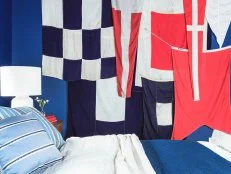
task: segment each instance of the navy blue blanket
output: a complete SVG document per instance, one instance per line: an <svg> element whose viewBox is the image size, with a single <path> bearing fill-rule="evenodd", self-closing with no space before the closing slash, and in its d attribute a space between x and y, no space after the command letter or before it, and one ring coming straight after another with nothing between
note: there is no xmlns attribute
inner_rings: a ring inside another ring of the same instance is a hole
<svg viewBox="0 0 231 174"><path fill-rule="evenodd" d="M184 141L157 140L148 140L146 141L142 141L142 144L146 153L151 163L157 174L231 174L231 162L224 159L210 150L196 142Z"/></svg>

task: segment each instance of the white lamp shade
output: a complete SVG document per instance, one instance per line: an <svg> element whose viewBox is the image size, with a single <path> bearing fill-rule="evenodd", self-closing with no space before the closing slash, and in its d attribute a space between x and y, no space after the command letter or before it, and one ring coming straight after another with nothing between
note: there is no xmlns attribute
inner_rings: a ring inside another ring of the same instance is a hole
<svg viewBox="0 0 231 174"><path fill-rule="evenodd" d="M3 96L26 96L41 95L41 68L39 67L19 66L2 66L4 67L0 67L0 95Z"/></svg>

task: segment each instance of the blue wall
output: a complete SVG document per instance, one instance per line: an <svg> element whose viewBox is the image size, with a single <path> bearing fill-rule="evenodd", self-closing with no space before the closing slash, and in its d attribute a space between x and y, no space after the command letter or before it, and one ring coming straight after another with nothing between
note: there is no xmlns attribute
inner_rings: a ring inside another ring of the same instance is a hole
<svg viewBox="0 0 231 174"><path fill-rule="evenodd" d="M11 61L11 27L12 29L11 22L11 0L0 0L0 64L1 66L6 65L10 65Z"/></svg>
<svg viewBox="0 0 231 174"><path fill-rule="evenodd" d="M37 66L41 67L42 61L42 31L41 4L41 0L12 0L12 4L10 0L0 0L0 38L5 38L0 40L0 65L8 65ZM49 104L45 108L46 113L52 113L56 115L58 119L64 120L63 135L65 135L66 129L67 100L66 97L66 82L52 78L46 77L42 77L42 97L50 100ZM0 105L9 106L9 102L7 103L1 99Z"/></svg>
<svg viewBox="0 0 231 174"><path fill-rule="evenodd" d="M11 63L11 27L12 29L11 22L11 0L0 0L0 66L10 65ZM8 98L4 98L0 97L0 105L9 106L10 104L10 99Z"/></svg>

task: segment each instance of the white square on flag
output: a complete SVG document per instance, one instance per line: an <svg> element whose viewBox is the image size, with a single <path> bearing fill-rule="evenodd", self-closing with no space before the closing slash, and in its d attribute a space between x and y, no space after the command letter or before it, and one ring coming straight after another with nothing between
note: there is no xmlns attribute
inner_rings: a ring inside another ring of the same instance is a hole
<svg viewBox="0 0 231 174"><path fill-rule="evenodd" d="M163 126L173 125L172 124L172 103L156 103L156 113L157 121L158 125Z"/></svg>
<svg viewBox="0 0 231 174"><path fill-rule="evenodd" d="M63 58L59 58L47 56L43 55L42 64L43 68L42 70L42 74L46 76L57 77L55 78L62 79L63 77Z"/></svg>
<svg viewBox="0 0 231 174"><path fill-rule="evenodd" d="M63 1L61 0L42 0L42 24L45 26L51 26L59 28L63 28Z"/></svg>
<svg viewBox="0 0 231 174"><path fill-rule="evenodd" d="M74 60L78 60L82 58L82 30L70 30L64 29L63 32L63 55L65 59Z"/></svg>
<svg viewBox="0 0 231 174"><path fill-rule="evenodd" d="M111 57L115 57L115 49L114 38L113 27L109 27L105 28L102 28L101 31L101 57L104 58Z"/></svg>
<svg viewBox="0 0 231 174"><path fill-rule="evenodd" d="M101 22L102 4L102 0L82 0L82 29L94 29L101 28Z"/></svg>
<svg viewBox="0 0 231 174"><path fill-rule="evenodd" d="M101 65L101 59L92 60L88 60L82 59L82 67L81 72L82 70L81 77L82 79L86 79L92 81L96 81L94 80L100 79Z"/></svg>
<svg viewBox="0 0 231 174"><path fill-rule="evenodd" d="M114 78L97 80L96 85L96 120L101 121L109 122L113 122L124 121L125 119L125 99L118 96L117 87L116 77L112 77Z"/></svg>

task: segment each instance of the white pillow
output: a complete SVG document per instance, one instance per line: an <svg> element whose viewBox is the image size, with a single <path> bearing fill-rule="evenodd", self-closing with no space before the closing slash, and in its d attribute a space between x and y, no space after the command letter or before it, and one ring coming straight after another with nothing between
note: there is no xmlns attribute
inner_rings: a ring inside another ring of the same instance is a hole
<svg viewBox="0 0 231 174"><path fill-rule="evenodd" d="M222 148L231 153L231 135L218 130L214 130L212 135L209 139L209 143L210 142Z"/></svg>

